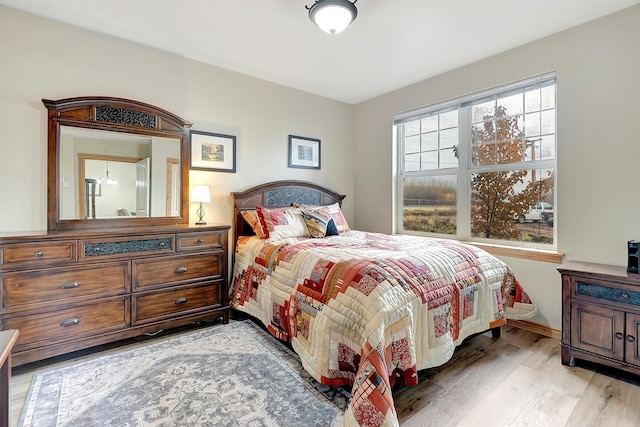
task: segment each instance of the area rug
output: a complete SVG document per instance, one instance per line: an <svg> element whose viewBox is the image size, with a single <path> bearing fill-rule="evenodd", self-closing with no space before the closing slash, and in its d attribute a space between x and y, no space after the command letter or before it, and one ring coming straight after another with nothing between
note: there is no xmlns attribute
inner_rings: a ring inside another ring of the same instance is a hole
<svg viewBox="0 0 640 427"><path fill-rule="evenodd" d="M344 389L319 384L304 371L296 355L270 335L248 320L210 327L185 335L67 367L35 375L19 421L19 426L163 426L327 426L340 425L350 397Z"/></svg>

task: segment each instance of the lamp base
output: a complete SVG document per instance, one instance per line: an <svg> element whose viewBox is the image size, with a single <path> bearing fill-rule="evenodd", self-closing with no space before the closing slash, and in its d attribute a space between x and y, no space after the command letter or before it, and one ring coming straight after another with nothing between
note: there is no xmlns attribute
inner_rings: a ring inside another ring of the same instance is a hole
<svg viewBox="0 0 640 427"><path fill-rule="evenodd" d="M200 203L200 205L198 209L197 208L196 213L198 216L198 221L194 224L199 225L206 225L206 223L203 219L204 216L206 212L203 208L202 205L202 203Z"/></svg>

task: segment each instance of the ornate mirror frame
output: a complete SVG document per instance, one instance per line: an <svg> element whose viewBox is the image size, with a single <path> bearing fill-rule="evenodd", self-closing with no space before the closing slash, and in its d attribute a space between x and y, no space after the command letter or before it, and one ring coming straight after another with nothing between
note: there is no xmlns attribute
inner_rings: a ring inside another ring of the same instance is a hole
<svg viewBox="0 0 640 427"><path fill-rule="evenodd" d="M191 123L163 109L137 101L120 98L94 96L69 98L58 100L41 100L48 110L48 165L47 226L49 231L134 226L188 224L189 152L189 131ZM92 219L60 219L60 134L62 125L66 126L141 135L174 138L180 141L180 199L178 216L164 217L140 217Z"/></svg>

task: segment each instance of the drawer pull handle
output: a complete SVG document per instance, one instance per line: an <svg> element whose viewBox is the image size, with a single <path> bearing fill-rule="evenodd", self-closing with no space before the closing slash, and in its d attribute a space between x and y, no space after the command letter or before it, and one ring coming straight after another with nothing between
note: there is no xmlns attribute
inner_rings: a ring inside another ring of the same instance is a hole
<svg viewBox="0 0 640 427"><path fill-rule="evenodd" d="M41 257L43 256L43 252L39 251L38 251L33 254L37 257Z"/></svg>
<svg viewBox="0 0 640 427"><path fill-rule="evenodd" d="M178 298L175 302L176 305L183 304L187 302L188 300L187 298L181 297L182 298Z"/></svg>
<svg viewBox="0 0 640 427"><path fill-rule="evenodd" d="M62 322L61 323L60 325L64 327L68 327L72 326L77 325L80 323L80 319L76 318L72 318L74 319L69 319Z"/></svg>
<svg viewBox="0 0 640 427"><path fill-rule="evenodd" d="M627 299L629 298L629 294L625 292L622 292L620 295L621 298L623 299Z"/></svg>
<svg viewBox="0 0 640 427"><path fill-rule="evenodd" d="M73 282L69 282L65 283L60 286L63 289L67 289L76 288L80 286L81 285L77 282L75 281Z"/></svg>
<svg viewBox="0 0 640 427"><path fill-rule="evenodd" d="M198 239L197 243L201 244L205 242L204 241L203 239Z"/></svg>
<svg viewBox="0 0 640 427"><path fill-rule="evenodd" d="M174 270L175 273L186 273L188 270L188 268L186 267L179 267Z"/></svg>
<svg viewBox="0 0 640 427"><path fill-rule="evenodd" d="M631 335L628 335L627 337L627 341L629 342L633 342L635 341L635 337Z"/></svg>
<svg viewBox="0 0 640 427"><path fill-rule="evenodd" d="M623 338L623 334L619 332L615 334L615 336L617 339L621 339Z"/></svg>
<svg viewBox="0 0 640 427"><path fill-rule="evenodd" d="M162 247L166 246L165 245L165 242L160 242L159 246Z"/></svg>

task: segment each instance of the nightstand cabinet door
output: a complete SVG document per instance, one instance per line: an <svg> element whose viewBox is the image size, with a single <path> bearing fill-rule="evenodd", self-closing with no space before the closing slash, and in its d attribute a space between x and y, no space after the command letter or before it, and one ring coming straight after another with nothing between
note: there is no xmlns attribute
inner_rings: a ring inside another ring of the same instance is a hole
<svg viewBox="0 0 640 427"><path fill-rule="evenodd" d="M626 347L625 360L630 363L640 366L640 354L638 340L640 336L640 314L627 314L626 325L625 345Z"/></svg>
<svg viewBox="0 0 640 427"><path fill-rule="evenodd" d="M625 313L621 311L595 305L579 303L575 302L572 306L571 345L603 356L621 360L624 360L625 317Z"/></svg>

